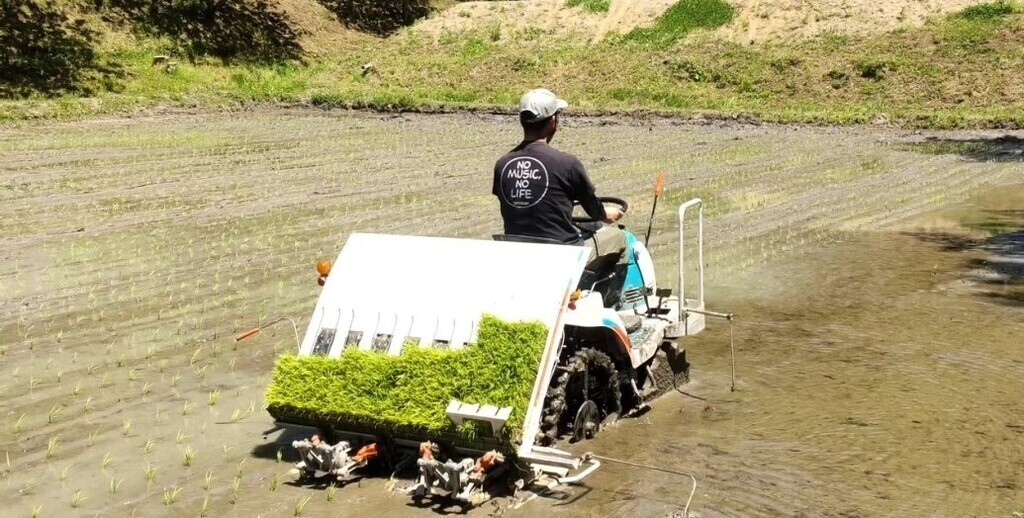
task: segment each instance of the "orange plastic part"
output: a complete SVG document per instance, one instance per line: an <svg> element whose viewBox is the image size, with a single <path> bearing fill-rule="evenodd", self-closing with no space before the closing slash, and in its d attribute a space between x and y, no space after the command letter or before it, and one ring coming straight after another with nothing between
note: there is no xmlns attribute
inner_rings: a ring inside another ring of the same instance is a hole
<svg viewBox="0 0 1024 518"><path fill-rule="evenodd" d="M419 453L422 460L433 460L433 454L435 446L432 442L427 441L420 444L419 449Z"/></svg>
<svg viewBox="0 0 1024 518"><path fill-rule="evenodd" d="M480 476L484 475L488 471L496 464L501 463L503 460L501 456L495 451L493 450L486 453L476 461L474 472L475 475Z"/></svg>
<svg viewBox="0 0 1024 518"><path fill-rule="evenodd" d="M261 328L258 326L244 332L240 334L235 337L235 341L243 340L252 336L260 332Z"/></svg>
<svg viewBox="0 0 1024 518"><path fill-rule="evenodd" d="M358 462L364 463L378 456L379 454L376 443L372 443L361 448L353 458L355 460Z"/></svg>
<svg viewBox="0 0 1024 518"><path fill-rule="evenodd" d="M569 300L568 308L571 310L576 310L576 303L582 296L582 290L577 290L571 294Z"/></svg>
<svg viewBox="0 0 1024 518"><path fill-rule="evenodd" d="M654 194L656 197L660 197L664 189L665 175L664 171L659 173L654 190Z"/></svg>
<svg viewBox="0 0 1024 518"><path fill-rule="evenodd" d="M319 275L325 277L329 275L332 266L330 261L321 260L316 263L316 269Z"/></svg>

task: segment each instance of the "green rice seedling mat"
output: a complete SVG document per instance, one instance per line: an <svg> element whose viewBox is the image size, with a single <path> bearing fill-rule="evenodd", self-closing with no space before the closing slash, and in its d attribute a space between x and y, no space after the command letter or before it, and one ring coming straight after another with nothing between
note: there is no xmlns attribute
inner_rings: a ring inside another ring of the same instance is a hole
<svg viewBox="0 0 1024 518"><path fill-rule="evenodd" d="M286 422L320 423L338 430L367 431L392 435L419 435L424 439L440 436L453 436L474 441L482 431L478 426L455 427L444 412L451 400L501 407L512 407L513 411L501 435L501 441L508 443L520 437L526 411L547 337L547 327L539 322L519 323L507 322L492 316L484 316L480 323L477 342L458 350L443 350L407 344L400 355L394 356L352 348L346 349L340 357L285 355L277 360L271 385L267 394L268 411L276 419Z"/></svg>

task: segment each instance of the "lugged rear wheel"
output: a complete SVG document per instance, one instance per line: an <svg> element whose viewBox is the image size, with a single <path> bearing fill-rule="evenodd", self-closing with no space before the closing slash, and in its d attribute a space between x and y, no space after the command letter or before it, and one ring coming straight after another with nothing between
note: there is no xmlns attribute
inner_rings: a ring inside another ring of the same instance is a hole
<svg viewBox="0 0 1024 518"><path fill-rule="evenodd" d="M608 355L591 348L584 348L571 355L565 364L557 367L547 394L546 404L541 422L541 435L539 442L546 445L552 444L565 434L571 434L574 441L592 437L597 431L600 423L616 419L621 410L621 396L619 376L614 364Z"/></svg>

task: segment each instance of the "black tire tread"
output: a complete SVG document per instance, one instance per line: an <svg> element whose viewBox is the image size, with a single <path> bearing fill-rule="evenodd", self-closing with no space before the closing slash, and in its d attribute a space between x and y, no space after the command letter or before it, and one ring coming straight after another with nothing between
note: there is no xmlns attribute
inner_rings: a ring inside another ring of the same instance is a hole
<svg viewBox="0 0 1024 518"><path fill-rule="evenodd" d="M611 404L601 409L606 416L621 413L621 397L620 382L615 365L608 355L592 348L583 348L569 357L564 366L560 366L555 373L547 393L546 403L541 421L539 442L543 445L549 445L557 442L561 432L559 425L566 411L571 411L567 408L566 395L568 385L573 376L584 371L585 367L598 368L606 372L609 378L609 391Z"/></svg>

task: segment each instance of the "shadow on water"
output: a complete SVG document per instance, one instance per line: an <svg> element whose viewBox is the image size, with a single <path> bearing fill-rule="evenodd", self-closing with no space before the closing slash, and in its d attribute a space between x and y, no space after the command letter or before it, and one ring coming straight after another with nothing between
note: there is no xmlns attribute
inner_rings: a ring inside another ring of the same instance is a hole
<svg viewBox="0 0 1024 518"><path fill-rule="evenodd" d="M992 277L987 276L979 280L992 288L980 294L995 303L1013 306L1024 307L1024 230L1019 230L1014 232L999 234L986 240L981 247L992 255L987 259L976 261L976 268L989 271L994 273Z"/></svg>
<svg viewBox="0 0 1024 518"><path fill-rule="evenodd" d="M411 501L405 504L409 508L429 510L436 514L444 516L453 515L466 515L470 508L457 501L446 499L425 499L421 501Z"/></svg>
<svg viewBox="0 0 1024 518"><path fill-rule="evenodd" d="M966 159L981 162L1024 162L1024 138L1011 135L1004 135L990 138L949 138L929 137L923 141L907 144L910 149L919 152L932 155L955 154L959 155Z"/></svg>
<svg viewBox="0 0 1024 518"><path fill-rule="evenodd" d="M0 0L0 97L22 97L37 93L52 95L67 93L90 94L100 82L109 82L120 75L120 70L98 58L93 48L98 35L81 20L72 20L65 13L50 5L12 0Z"/></svg>
<svg viewBox="0 0 1024 518"><path fill-rule="evenodd" d="M902 234L914 237L924 242L938 246L942 251L959 252L977 249L979 243L978 239L965 235L947 232L905 232Z"/></svg>
<svg viewBox="0 0 1024 518"><path fill-rule="evenodd" d="M965 260L964 266L968 269L966 281L981 288L975 292L978 296L997 304L1019 307L1024 306L1024 209L984 209L968 216L963 222L967 228L987 235L987 237L951 232L911 232L905 233L923 241L937 245L942 251L974 253L974 257ZM983 253L981 257L976 256L978 252Z"/></svg>
<svg viewBox="0 0 1024 518"><path fill-rule="evenodd" d="M308 439L310 434L304 434L297 429L286 428L272 440L255 445L250 452L253 457L264 459L277 459L280 452L282 462L287 462L294 463L299 461L298 453L292 445L293 441Z"/></svg>
<svg viewBox="0 0 1024 518"><path fill-rule="evenodd" d="M288 16L274 7L266 0L227 1L221 0L152 1L134 0L94 0L97 8L108 22L125 24L148 36L168 37L174 42L175 50L194 60L200 56L211 56L227 61L267 63L300 58L302 53L298 30L294 28Z"/></svg>

